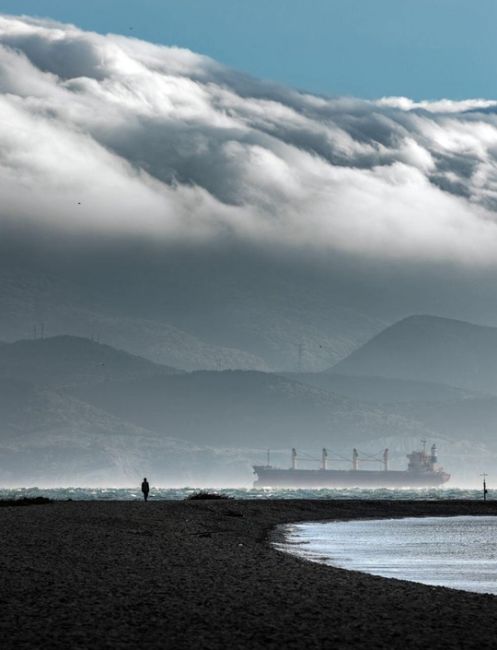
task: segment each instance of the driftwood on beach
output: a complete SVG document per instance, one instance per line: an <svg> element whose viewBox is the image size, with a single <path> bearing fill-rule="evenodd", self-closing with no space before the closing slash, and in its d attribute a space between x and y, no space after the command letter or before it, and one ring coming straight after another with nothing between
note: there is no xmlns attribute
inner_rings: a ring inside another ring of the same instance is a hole
<svg viewBox="0 0 497 650"><path fill-rule="evenodd" d="M437 515L497 515L497 503L489 502L256 501L197 500L177 502L54 502L37 508L3 508L0 513L1 554L0 559L0 646L5 650L25 648L196 648L494 648L497 625L497 598L362 574L307 562L273 549L270 542L279 535L276 525L299 521Z"/></svg>
<svg viewBox="0 0 497 650"><path fill-rule="evenodd" d="M38 496L40 497L24 497L16 499L0 499L0 507L11 507L39 505L45 505L50 503L50 499L44 497Z"/></svg>

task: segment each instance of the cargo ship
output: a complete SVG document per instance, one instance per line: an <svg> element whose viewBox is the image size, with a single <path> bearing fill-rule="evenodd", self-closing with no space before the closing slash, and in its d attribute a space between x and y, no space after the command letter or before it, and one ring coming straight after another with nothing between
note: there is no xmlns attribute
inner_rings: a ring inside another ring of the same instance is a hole
<svg viewBox="0 0 497 650"><path fill-rule="evenodd" d="M443 485L450 479L450 474L446 473L438 464L436 445L432 445L429 454L426 450L426 441L423 441L423 450L414 451L407 455L408 463L406 470L390 470L389 465L389 450L385 449L380 458L373 458L369 456L361 457L357 449L353 449L350 469L334 469L329 467L330 460L326 447L322 451L319 469L308 469L299 467L300 462L306 459L299 456L294 447L291 453L291 466L288 470L271 466L269 454L267 464L253 466L257 479L254 483L254 487L283 488L368 488L435 487ZM364 462L378 462L382 464L382 469L363 469L360 465Z"/></svg>

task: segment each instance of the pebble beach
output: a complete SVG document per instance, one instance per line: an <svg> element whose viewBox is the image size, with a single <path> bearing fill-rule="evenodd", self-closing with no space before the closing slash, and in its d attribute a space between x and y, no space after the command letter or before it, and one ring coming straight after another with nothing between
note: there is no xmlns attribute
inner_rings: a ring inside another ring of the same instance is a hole
<svg viewBox="0 0 497 650"><path fill-rule="evenodd" d="M271 543L282 540L279 525L293 522L422 516L497 515L497 502L343 501L311 500L208 500L204 501L116 502L52 502L40 505L0 508L0 647L5 649L37 648L149 648L497 648L497 597L377 577L311 563L275 549Z"/></svg>

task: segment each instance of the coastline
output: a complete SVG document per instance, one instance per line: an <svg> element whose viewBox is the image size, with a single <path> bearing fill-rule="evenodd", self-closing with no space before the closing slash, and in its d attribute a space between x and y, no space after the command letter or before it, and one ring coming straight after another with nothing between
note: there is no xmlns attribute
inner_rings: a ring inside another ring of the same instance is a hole
<svg viewBox="0 0 497 650"><path fill-rule="evenodd" d="M423 501L225 500L221 501L93 502L60 502L21 508L0 509L0 643L3 648L138 648L299 648L349 647L358 648L451 648L496 647L497 597L382 578L308 562L272 548L271 541L281 541L282 530L276 526L303 521L386 518L408 516L497 515L497 502L451 501Z"/></svg>

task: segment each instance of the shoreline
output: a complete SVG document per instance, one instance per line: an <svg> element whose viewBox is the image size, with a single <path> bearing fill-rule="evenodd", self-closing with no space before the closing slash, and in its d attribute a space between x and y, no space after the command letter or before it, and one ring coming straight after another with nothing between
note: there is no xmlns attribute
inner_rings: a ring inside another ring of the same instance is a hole
<svg viewBox="0 0 497 650"><path fill-rule="evenodd" d="M360 488L277 488L273 489L249 487L219 487L210 485L199 487L186 486L178 487L169 487L151 486L150 499L156 501L181 501L198 492L216 493L238 500L278 500L282 499L295 500L345 500L360 501L364 500L383 501L446 501L482 501L482 485L472 487L412 488L380 488L376 489ZM7 500L23 498L48 498L54 501L134 501L142 497L139 486L125 487L59 486L48 487L25 486L15 487L0 487L0 500ZM497 489L488 488L487 500L497 500Z"/></svg>
<svg viewBox="0 0 497 650"><path fill-rule="evenodd" d="M331 501L319 500L253 500L129 502L91 501L56 502L24 508L0 508L1 553L0 558L0 643L4 649L49 647L106 648L251 648L323 648L332 646L358 648L495 647L497 597L379 577L309 562L273 548L272 543L284 536L278 526L301 522L429 516L497 515L497 501Z"/></svg>

